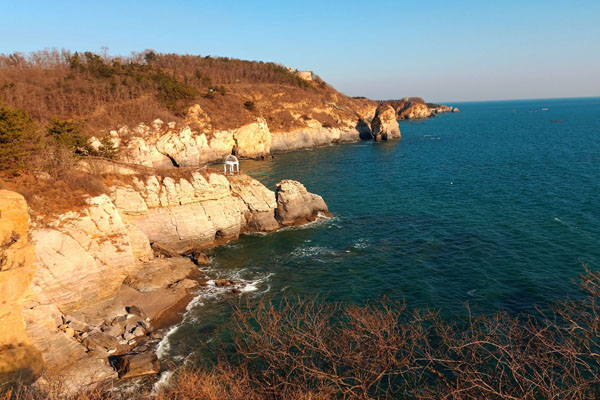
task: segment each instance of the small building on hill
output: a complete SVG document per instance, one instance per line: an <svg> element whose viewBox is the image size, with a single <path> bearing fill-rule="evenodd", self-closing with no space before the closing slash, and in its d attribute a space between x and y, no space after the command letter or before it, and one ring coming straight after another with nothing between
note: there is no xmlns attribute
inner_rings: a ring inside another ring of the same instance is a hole
<svg viewBox="0 0 600 400"><path fill-rule="evenodd" d="M296 71L295 74L302 79L309 81L312 81L313 79L313 75L312 71Z"/></svg>

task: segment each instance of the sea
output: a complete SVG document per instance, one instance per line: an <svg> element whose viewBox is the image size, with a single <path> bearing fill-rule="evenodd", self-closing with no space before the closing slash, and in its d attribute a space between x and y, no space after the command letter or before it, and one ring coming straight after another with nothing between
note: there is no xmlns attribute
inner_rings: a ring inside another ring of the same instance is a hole
<svg viewBox="0 0 600 400"><path fill-rule="evenodd" d="M536 306L543 309L558 299L580 296L577 277L587 269L600 269L600 98L455 103L461 112L444 114L423 121L399 122L403 139L395 141L342 144L276 155L272 161L242 161L241 169L273 190L281 179L297 180L326 200L333 218L320 218L309 225L268 234L250 234L210 251L211 263L202 269L210 279L230 279L243 283L242 294L232 296L228 289L208 285L189 306L183 322L170 330L157 351L160 357L176 364L201 353L231 321L231 309L242 301L254 301L266 296L275 300L286 294L319 296L321 300L362 303L384 297L406 301L408 307L438 309L444 318L457 318L468 312L493 313L500 310L513 314L533 312Z"/></svg>

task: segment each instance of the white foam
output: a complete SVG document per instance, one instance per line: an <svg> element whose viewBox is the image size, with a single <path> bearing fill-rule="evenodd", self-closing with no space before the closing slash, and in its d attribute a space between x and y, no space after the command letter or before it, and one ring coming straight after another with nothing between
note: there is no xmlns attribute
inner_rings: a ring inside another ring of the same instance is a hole
<svg viewBox="0 0 600 400"><path fill-rule="evenodd" d="M231 293L231 289L237 289L244 293L254 292L258 291L260 285L268 280L272 276L272 272L266 275L255 279L244 279L239 276L247 269L243 268L234 272L229 276L222 276L207 281L205 287L201 288L199 292L188 304L181 323L170 328L158 345L155 352L158 358L160 359L166 356L170 349L170 338L183 324L195 321L199 316L195 313L190 312L195 308L203 306L206 301ZM217 279L222 279L231 280L235 282L234 286L218 287L215 285ZM266 288L261 294L267 293L271 288L268 284Z"/></svg>
<svg viewBox="0 0 600 400"><path fill-rule="evenodd" d="M339 254L338 251L331 249L327 247L317 246L310 246L306 247L298 247L289 255L296 258L304 258L317 256L330 255L334 256Z"/></svg>
<svg viewBox="0 0 600 400"><path fill-rule="evenodd" d="M170 346L169 337L173 334L179 329L180 325L176 325L172 327L171 327L159 343L157 347L155 352L157 356L159 359L163 357L167 354L170 349Z"/></svg>
<svg viewBox="0 0 600 400"><path fill-rule="evenodd" d="M285 227L279 230L280 231L294 230L298 230L310 228L321 225L327 222L333 222L337 220L337 217L330 217L320 212L318 212L315 220L302 225L296 226Z"/></svg>
<svg viewBox="0 0 600 400"><path fill-rule="evenodd" d="M167 386L168 386L170 380L173 375L174 371L172 371L168 370L161 373L159 378L157 382L154 383L151 395L156 395L159 391Z"/></svg>
<svg viewBox="0 0 600 400"><path fill-rule="evenodd" d="M363 238L356 240L353 245L354 248L357 249L364 249L370 246L370 241L367 239L361 239Z"/></svg>

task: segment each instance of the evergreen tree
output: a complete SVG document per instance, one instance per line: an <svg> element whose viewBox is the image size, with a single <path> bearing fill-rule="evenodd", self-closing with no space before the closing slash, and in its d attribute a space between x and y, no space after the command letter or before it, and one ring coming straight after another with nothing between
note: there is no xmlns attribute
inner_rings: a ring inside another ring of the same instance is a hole
<svg viewBox="0 0 600 400"><path fill-rule="evenodd" d="M27 159L35 149L36 125L34 120L25 110L17 109L11 109L0 102L0 170L11 171L17 171L25 166Z"/></svg>

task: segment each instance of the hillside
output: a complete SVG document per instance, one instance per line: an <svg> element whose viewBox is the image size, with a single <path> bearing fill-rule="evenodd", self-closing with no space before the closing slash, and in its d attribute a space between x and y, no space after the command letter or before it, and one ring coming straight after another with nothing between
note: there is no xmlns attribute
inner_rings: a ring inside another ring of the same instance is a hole
<svg viewBox="0 0 600 400"><path fill-rule="evenodd" d="M39 122L45 124L53 118L79 121L86 135L93 136L124 125L135 126L140 123L150 124L155 118L182 123L187 115L187 107L197 103L210 115L214 129L228 129L250 122L261 115L276 129L286 130L294 126L297 116L286 110L289 104L298 105L296 112L309 111L310 107L320 106L325 110L332 108L326 103L335 103L340 113L333 112L313 115L319 122L335 126L337 114L343 113L341 107L349 111L374 103L368 100L351 99L338 92L316 76L312 81L303 79L294 71L275 63L255 62L232 59L170 54L159 54L149 51L125 57L104 57L90 52L80 53L52 50L32 53L28 55L0 55L0 98L8 107L25 110Z"/></svg>
<svg viewBox="0 0 600 400"><path fill-rule="evenodd" d="M45 50L27 54L0 55L0 175L3 188L23 193L33 209L43 210L42 214L63 211L81 202L86 195L97 195L105 192L113 168L90 161L82 162L87 156L97 156L152 168L196 167L220 160L231 153L243 158L261 158L279 152L365 139L385 140L401 137L396 119L421 118L424 114L403 112L415 102L378 102L364 98L351 98L339 92L310 71L301 72L274 63L246 61L234 59L158 53L147 51L126 57L110 57L89 52L75 53L64 50ZM417 106L429 109L422 100Z"/></svg>

